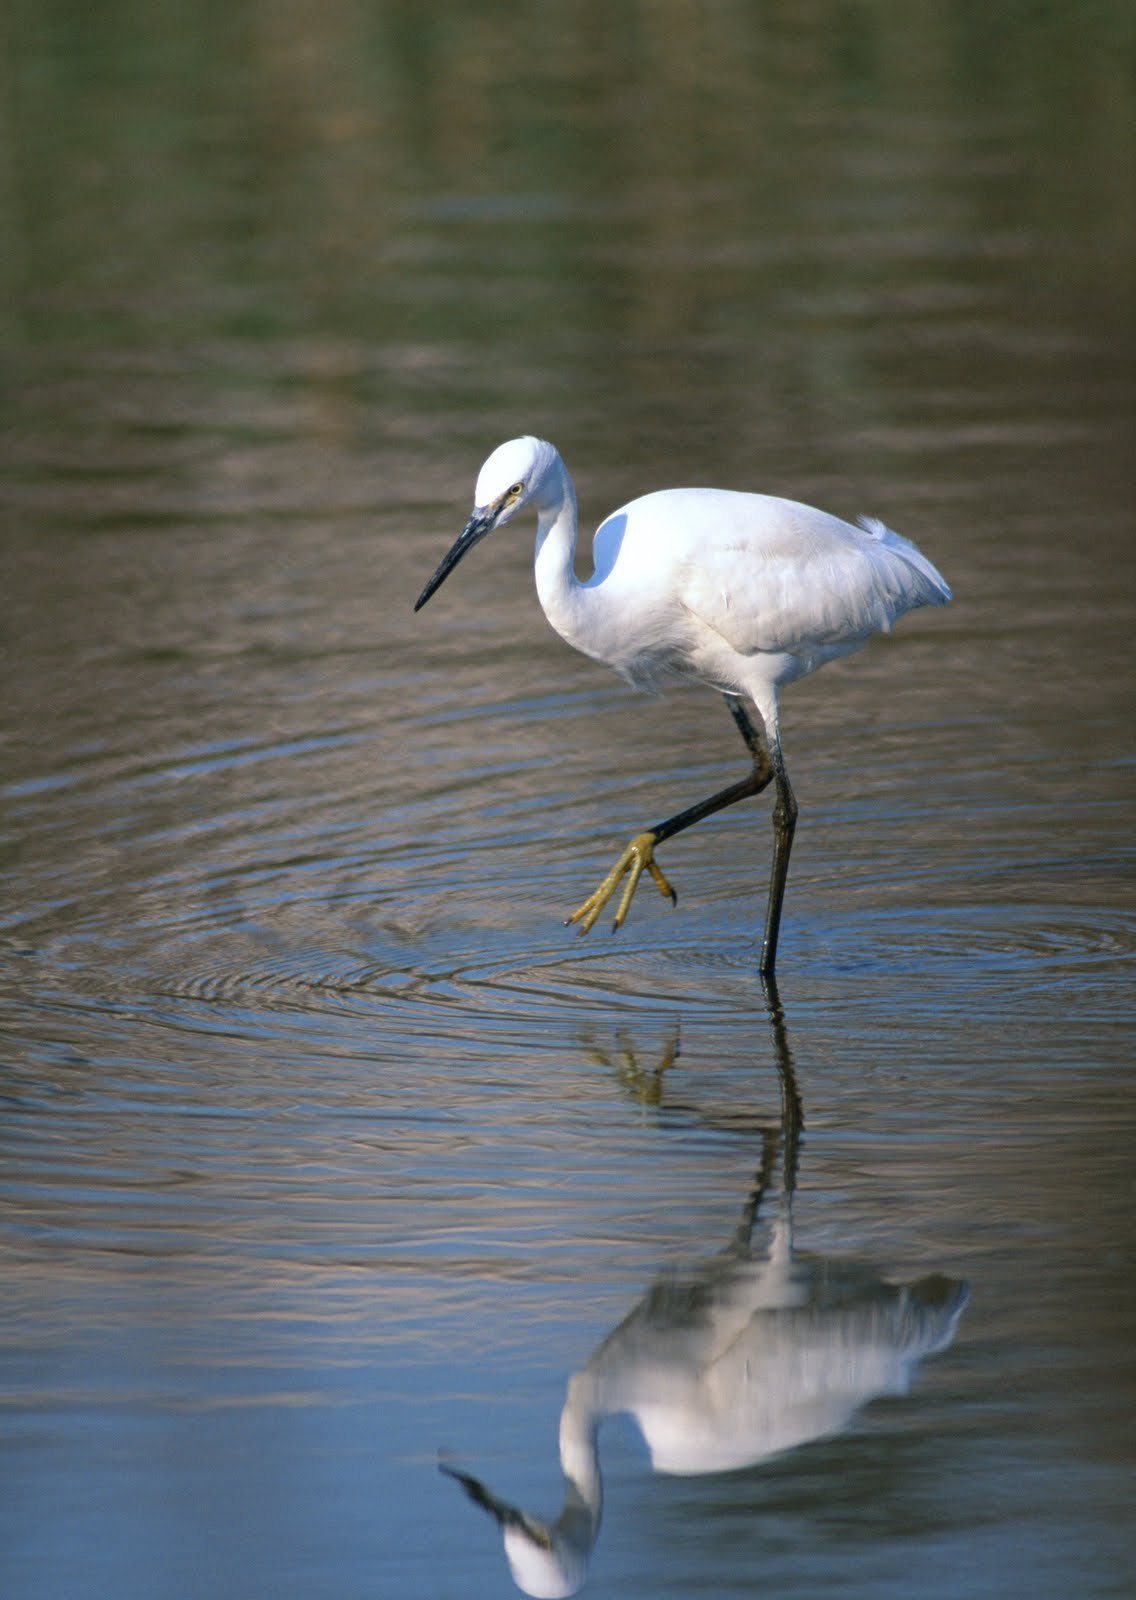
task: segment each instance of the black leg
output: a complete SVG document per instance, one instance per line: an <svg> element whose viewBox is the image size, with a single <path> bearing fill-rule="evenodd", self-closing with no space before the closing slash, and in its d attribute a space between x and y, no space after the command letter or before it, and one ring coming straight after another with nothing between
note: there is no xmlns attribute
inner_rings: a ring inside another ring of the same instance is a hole
<svg viewBox="0 0 1136 1600"><path fill-rule="evenodd" d="M777 796L773 810L774 850L759 973L764 978L770 978L774 973L782 907L789 863L798 810L797 803L788 778L779 744L773 746L773 773Z"/></svg>
<svg viewBox="0 0 1136 1600"><path fill-rule="evenodd" d="M762 736L751 720L741 700L736 695L723 695L723 699L753 758L755 766L759 764L766 766L770 760Z"/></svg>
<svg viewBox="0 0 1136 1600"><path fill-rule="evenodd" d="M775 765L764 740L736 696L724 695L724 700L750 752L753 764L751 773L745 778L671 818L649 829L656 843L660 843L708 816L741 800L759 794L775 776Z"/></svg>
<svg viewBox="0 0 1136 1600"><path fill-rule="evenodd" d="M772 817L775 837L766 919L759 970L761 977L771 979L774 973L781 915L790 856L798 812L798 807L788 776L779 742L774 740L771 755L740 700L732 696L725 696L726 703L754 759L755 768L768 772L771 766L777 796Z"/></svg>

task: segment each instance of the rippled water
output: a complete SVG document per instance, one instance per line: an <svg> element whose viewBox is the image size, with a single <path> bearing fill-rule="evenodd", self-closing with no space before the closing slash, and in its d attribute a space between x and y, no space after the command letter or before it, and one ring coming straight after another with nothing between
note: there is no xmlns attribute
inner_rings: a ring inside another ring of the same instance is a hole
<svg viewBox="0 0 1136 1600"><path fill-rule="evenodd" d="M805 1111L792 1220L812 1338L845 1285L872 1304L931 1276L970 1288L955 1328L812 1441L730 1472L657 1474L629 1421L603 1422L604 1513L587 1584L595 1595L1126 1596L1133 1590L1132 857L1133 300L1131 23L1107 5L1067 33L1059 9L1001 7L947 26L919 7L891 34L854 6L837 30L733 7L586 18L580 8L376 10L371 20L299 7L129 26L118 16L13 24L0 201L11 242L0 477L3 512L3 809L0 1436L0 1590L12 1599L511 1594L494 1524L438 1468L439 1457L537 1517L563 1499L556 1432L572 1379L652 1338L617 1392L674 1404L730 1303L750 1397L771 1345L728 1295L769 1297L785 1202L780 1075L790 1054ZM764 801L703 824L666 848L678 909L642 888L625 929L580 940L561 923L632 831L728 782L744 753L716 696L639 699L551 635L533 597L527 529L488 540L417 618L412 600L464 521L476 467L498 440L526 428L555 438L576 478L585 524L643 490L685 480L761 489L887 519L929 552L957 597L784 695L785 748L801 808L779 959L783 1033L754 975L771 837ZM751 1256L736 1255L763 1174Z"/></svg>

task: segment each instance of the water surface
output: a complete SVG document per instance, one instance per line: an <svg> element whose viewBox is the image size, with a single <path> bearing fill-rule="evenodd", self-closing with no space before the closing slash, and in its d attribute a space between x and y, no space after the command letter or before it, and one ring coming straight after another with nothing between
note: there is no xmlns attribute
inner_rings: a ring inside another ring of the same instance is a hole
<svg viewBox="0 0 1136 1600"><path fill-rule="evenodd" d="M730 780L745 756L715 696L640 699L552 636L533 597L527 529L488 540L417 618L411 603L465 519L477 466L499 439L533 430L559 443L589 526L632 495L679 481L753 488L886 518L940 564L957 598L784 695L784 746L802 809L782 935L779 994L806 1118L793 1215L800 1252L895 1285L938 1274L970 1285L953 1340L836 1433L733 1473L659 1476L629 1422L604 1422L605 1511L587 1589L596 1595L1119 1596L1132 1593L1132 799L1133 35L1125 7L911 11L885 28L871 7L844 8L839 25L771 8L455 7L382 7L20 13L8 26L0 183L6 252L0 498L3 509L3 1046L0 1588L15 1600L511 1594L494 1526L437 1469L439 1449L506 1499L547 1515L562 1501L556 1430L569 1379L658 1282L682 1281L730 1244L779 1118L782 1048L754 973L771 834L762 801L703 824L666 848L678 909L643 888L622 934L580 940L560 925L630 833ZM777 1213L779 1173L757 1219L759 1245Z"/></svg>

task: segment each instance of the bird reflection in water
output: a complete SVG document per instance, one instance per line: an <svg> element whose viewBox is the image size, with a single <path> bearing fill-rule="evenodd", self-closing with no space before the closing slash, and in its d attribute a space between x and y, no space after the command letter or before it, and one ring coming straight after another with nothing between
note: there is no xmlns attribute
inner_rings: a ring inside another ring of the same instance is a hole
<svg viewBox="0 0 1136 1600"><path fill-rule="evenodd" d="M888 1282L863 1263L793 1251L792 1210L802 1124L801 1104L776 990L766 989L781 1085L781 1125L764 1133L762 1161L732 1240L719 1254L656 1282L568 1383L558 1435L566 1498L558 1516L549 1522L498 1499L481 1481L444 1460L440 1465L499 1525L513 1578L523 1593L548 1600L574 1594L583 1586L603 1507L597 1431L605 1417L629 1413L642 1433L654 1469L668 1475L732 1472L845 1428L857 1410L875 1397L904 1393L918 1361L949 1346L968 1296L965 1283L935 1274L906 1285ZM780 1154L781 1182L775 1215L760 1249L753 1238L762 1203L773 1184Z"/></svg>

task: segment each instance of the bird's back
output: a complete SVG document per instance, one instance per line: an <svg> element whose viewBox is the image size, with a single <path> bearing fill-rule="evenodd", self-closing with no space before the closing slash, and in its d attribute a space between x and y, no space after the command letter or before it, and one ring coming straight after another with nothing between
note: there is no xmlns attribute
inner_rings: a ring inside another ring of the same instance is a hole
<svg viewBox="0 0 1136 1600"><path fill-rule="evenodd" d="M938 571L912 544L873 518L854 526L808 505L764 495L698 488L661 491L638 499L606 519L595 538L596 573L591 582L628 598L634 593L637 611L644 616L683 613L712 630L738 655L783 654L802 657L802 669L856 646L876 631L887 631L901 614L920 605L945 604L951 592Z"/></svg>

